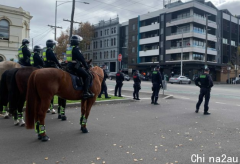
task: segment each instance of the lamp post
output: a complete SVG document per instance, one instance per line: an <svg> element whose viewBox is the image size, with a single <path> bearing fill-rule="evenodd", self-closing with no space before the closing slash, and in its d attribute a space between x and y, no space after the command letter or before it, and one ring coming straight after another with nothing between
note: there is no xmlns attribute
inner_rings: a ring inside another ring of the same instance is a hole
<svg viewBox="0 0 240 164"><path fill-rule="evenodd" d="M72 2L74 1L56 1L55 10L55 39L56 41L56 37L57 33L56 35L57 29L56 31L57 25L57 7L61 5L67 3ZM75 1L77 2L85 4L90 4L87 2L83 2ZM56 4L59 2L64 2L60 4Z"/></svg>

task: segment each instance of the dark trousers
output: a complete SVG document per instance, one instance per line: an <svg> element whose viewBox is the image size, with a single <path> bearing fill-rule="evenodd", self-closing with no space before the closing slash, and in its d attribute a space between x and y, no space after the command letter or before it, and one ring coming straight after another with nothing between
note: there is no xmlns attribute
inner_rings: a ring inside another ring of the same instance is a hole
<svg viewBox="0 0 240 164"><path fill-rule="evenodd" d="M152 92L153 90L152 97L151 98L152 102L156 103L157 102L160 89L160 88L159 84L153 84Z"/></svg>
<svg viewBox="0 0 240 164"><path fill-rule="evenodd" d="M87 71L82 68L80 66L77 70L76 67L74 70L77 74L78 76L83 78L84 82L84 88L83 86L84 92L88 91L88 88L90 84L90 75L86 72Z"/></svg>
<svg viewBox="0 0 240 164"><path fill-rule="evenodd" d="M118 92L118 96L121 96L121 89L123 85L123 83L121 82L116 82L115 91L115 96L117 96L117 90Z"/></svg>
<svg viewBox="0 0 240 164"><path fill-rule="evenodd" d="M209 107L208 106L210 98L210 95L211 89L205 88L201 88L200 91L198 103L196 104L196 108L198 111L203 100L203 97L205 97L204 112L208 112Z"/></svg>
<svg viewBox="0 0 240 164"><path fill-rule="evenodd" d="M133 98L139 98L139 96L140 84L134 84L133 86L134 90L133 94Z"/></svg>
<svg viewBox="0 0 240 164"><path fill-rule="evenodd" d="M103 83L101 89L101 91L98 97L102 97L101 96L103 93L104 91L105 97L105 98L108 97L107 89L107 85Z"/></svg>

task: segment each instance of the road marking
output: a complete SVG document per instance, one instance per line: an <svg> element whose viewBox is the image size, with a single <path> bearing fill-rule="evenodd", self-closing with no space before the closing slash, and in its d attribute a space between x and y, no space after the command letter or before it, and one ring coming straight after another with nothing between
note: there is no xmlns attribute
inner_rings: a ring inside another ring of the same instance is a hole
<svg viewBox="0 0 240 164"><path fill-rule="evenodd" d="M146 99L147 100L152 98L139 98L142 99Z"/></svg>
<svg viewBox="0 0 240 164"><path fill-rule="evenodd" d="M181 99L189 99L191 98L183 97L178 97Z"/></svg>
<svg viewBox="0 0 240 164"><path fill-rule="evenodd" d="M167 99L173 97L173 95L170 95L165 97L162 99Z"/></svg>
<svg viewBox="0 0 240 164"><path fill-rule="evenodd" d="M236 105L239 106L240 106L240 105Z"/></svg>
<svg viewBox="0 0 240 164"><path fill-rule="evenodd" d="M218 104L225 104L227 103L215 102Z"/></svg>

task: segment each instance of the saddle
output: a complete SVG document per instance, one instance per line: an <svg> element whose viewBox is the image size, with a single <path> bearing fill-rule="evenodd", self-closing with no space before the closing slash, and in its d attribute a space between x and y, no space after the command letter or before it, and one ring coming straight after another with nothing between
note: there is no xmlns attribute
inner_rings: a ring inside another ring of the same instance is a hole
<svg viewBox="0 0 240 164"><path fill-rule="evenodd" d="M78 76L71 70L67 69L66 71L68 72L71 77L72 83L74 89L79 91L83 90L83 84L84 86L83 80L82 78ZM93 76L92 74L88 72L90 76L90 85L88 87L90 88L92 86Z"/></svg>

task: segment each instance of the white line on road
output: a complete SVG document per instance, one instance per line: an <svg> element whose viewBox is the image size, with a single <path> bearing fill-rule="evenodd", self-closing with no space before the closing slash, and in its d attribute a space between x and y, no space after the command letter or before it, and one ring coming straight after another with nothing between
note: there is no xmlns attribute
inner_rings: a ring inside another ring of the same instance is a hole
<svg viewBox="0 0 240 164"><path fill-rule="evenodd" d="M239 106L240 106L240 105L236 105Z"/></svg>
<svg viewBox="0 0 240 164"><path fill-rule="evenodd" d="M174 96L170 95L165 97L162 99L167 99Z"/></svg>
<svg viewBox="0 0 240 164"><path fill-rule="evenodd" d="M189 99L191 98L183 97L178 97L181 99Z"/></svg>
<svg viewBox="0 0 240 164"><path fill-rule="evenodd" d="M225 104L227 103L215 102L218 104Z"/></svg>

